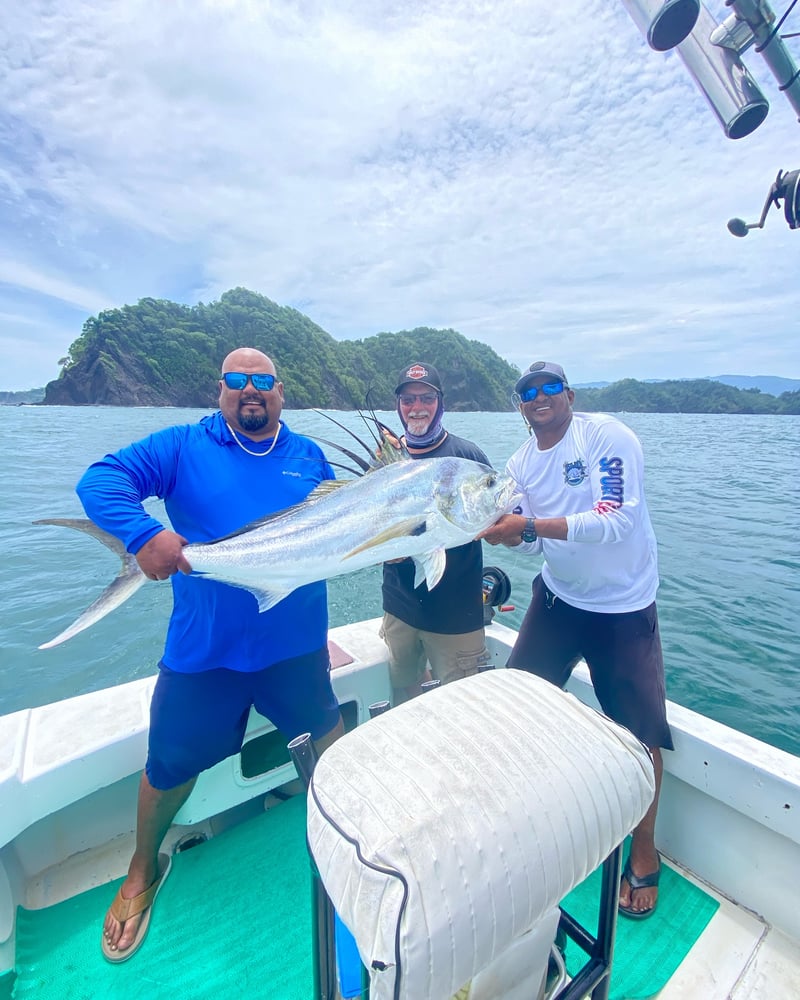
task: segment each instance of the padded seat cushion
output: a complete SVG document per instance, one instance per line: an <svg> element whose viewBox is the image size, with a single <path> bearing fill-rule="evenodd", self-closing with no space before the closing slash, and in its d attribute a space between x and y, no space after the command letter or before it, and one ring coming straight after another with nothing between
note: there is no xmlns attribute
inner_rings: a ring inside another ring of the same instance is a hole
<svg viewBox="0 0 800 1000"><path fill-rule="evenodd" d="M501 669L472 676L425 694L367 722L331 745L317 764L308 793L308 843L325 886L341 918L353 933L363 961L370 969L373 1000L446 1000L510 947L607 857L644 815L654 796L654 774L649 751L629 732L552 685L520 670Z"/></svg>

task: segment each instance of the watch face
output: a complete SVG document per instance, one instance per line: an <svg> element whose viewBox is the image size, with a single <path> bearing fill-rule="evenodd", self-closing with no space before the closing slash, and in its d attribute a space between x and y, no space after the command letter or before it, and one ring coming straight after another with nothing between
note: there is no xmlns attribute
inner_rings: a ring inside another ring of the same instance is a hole
<svg viewBox="0 0 800 1000"><path fill-rule="evenodd" d="M528 519L524 529L521 534L522 540L527 543L533 542L537 540L537 536L534 525L533 519Z"/></svg>

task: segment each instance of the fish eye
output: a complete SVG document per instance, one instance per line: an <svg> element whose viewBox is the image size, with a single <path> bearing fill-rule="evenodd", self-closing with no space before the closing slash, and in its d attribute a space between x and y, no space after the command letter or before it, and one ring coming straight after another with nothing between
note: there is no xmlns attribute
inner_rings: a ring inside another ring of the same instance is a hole
<svg viewBox="0 0 800 1000"><path fill-rule="evenodd" d="M488 487L492 487L497 483L497 478L495 474L488 474L486 481Z"/></svg>

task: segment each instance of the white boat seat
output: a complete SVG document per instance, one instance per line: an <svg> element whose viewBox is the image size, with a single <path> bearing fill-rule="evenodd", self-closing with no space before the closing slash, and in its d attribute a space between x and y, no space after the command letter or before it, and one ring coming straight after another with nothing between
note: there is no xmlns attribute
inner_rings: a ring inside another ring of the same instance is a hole
<svg viewBox="0 0 800 1000"><path fill-rule="evenodd" d="M644 815L653 798L655 783L650 753L632 734L548 683L521 671L496 669L432 691L371 720L346 735L326 751L316 766L308 793L308 844L326 891L344 923L352 931L363 963L369 970L372 1000L446 1000L471 983L467 997L538 997L558 917L557 904L610 854ZM542 926L544 943L529 968L527 981L519 982L520 940Z"/></svg>

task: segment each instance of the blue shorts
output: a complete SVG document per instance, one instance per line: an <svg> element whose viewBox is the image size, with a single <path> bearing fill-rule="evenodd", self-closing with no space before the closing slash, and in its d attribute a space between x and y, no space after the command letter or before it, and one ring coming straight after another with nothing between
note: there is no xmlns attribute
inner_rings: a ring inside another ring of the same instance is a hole
<svg viewBox="0 0 800 1000"><path fill-rule="evenodd" d="M227 757L240 752L251 706L271 721L288 741L303 733L309 732L313 739L319 739L333 729L339 721L339 707L330 682L329 650L325 647L315 652L283 661L256 672L242 672L220 669L191 673L173 671L161 664L151 704L148 757L145 770L151 785L158 790L167 790L183 784Z"/></svg>

